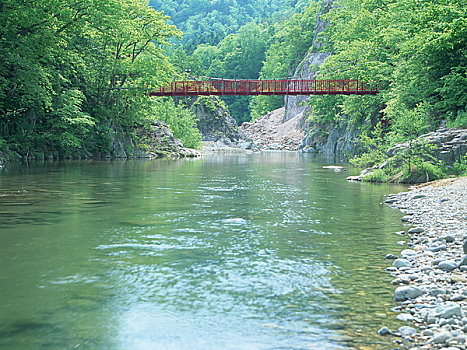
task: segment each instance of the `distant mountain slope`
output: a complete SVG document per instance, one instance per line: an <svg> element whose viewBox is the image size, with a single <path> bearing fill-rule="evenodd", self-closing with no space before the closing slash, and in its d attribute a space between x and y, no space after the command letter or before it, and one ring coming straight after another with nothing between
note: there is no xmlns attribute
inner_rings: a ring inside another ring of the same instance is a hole
<svg viewBox="0 0 467 350"><path fill-rule="evenodd" d="M165 14L171 17L172 21L178 28L184 32L182 42L184 46L188 51L192 51L200 44L207 44L216 45L228 34L237 32L240 27L252 21L275 21L284 19L299 11L308 4L309 0L195 0L150 0L148 4L157 10L163 10Z"/></svg>

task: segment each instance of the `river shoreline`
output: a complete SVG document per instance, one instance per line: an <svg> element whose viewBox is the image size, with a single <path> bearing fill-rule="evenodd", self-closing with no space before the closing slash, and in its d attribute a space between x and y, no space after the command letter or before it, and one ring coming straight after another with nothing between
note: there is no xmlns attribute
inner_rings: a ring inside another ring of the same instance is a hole
<svg viewBox="0 0 467 350"><path fill-rule="evenodd" d="M467 190L467 178L446 179L418 186L409 191L387 196L385 203L407 214L401 220L413 227L406 231L399 232L407 247L397 256L389 254L385 257L394 263L386 269L394 278L392 284L396 287L394 298L396 305L394 310L399 311L398 319L407 322L407 326L400 327L396 332L383 327L377 332L381 336L396 335L395 342L410 349L467 349L467 339Z"/></svg>

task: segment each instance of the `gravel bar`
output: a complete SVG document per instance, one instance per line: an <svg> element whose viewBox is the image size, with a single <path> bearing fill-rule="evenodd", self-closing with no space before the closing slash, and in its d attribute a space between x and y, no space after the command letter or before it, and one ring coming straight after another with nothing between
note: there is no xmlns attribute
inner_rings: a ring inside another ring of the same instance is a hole
<svg viewBox="0 0 467 350"><path fill-rule="evenodd" d="M417 349L467 349L467 178L456 178L437 181L417 187L407 192L389 195L384 202L392 207L400 210L406 215L401 219L412 227L406 231L397 232L402 235L408 235L409 242L399 257L389 253L386 257L393 264L386 269L394 278L392 284L396 287L394 295L395 310L399 312L397 318L408 323L395 331L383 326L377 333L381 336L395 336L395 342L400 348Z"/></svg>

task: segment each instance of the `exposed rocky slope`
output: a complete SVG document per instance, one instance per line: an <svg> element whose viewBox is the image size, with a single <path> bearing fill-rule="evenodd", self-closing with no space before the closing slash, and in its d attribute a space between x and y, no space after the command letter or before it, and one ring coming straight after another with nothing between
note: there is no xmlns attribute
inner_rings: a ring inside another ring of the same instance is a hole
<svg viewBox="0 0 467 350"><path fill-rule="evenodd" d="M241 129L245 135L253 140L260 150L284 150L297 151L303 139L306 120L303 114L298 114L294 117L284 122L285 108L281 108L271 112L266 115L250 123L246 122L242 124Z"/></svg>
<svg viewBox="0 0 467 350"><path fill-rule="evenodd" d="M404 343L411 349L466 349L467 342L467 190L467 178L440 180L409 192L388 196L386 203L408 214L401 220L415 226L407 231L407 249L403 250L399 256L387 255L386 259L396 259L387 270L394 278L392 284L396 286L394 298L397 305L395 309L400 312L398 319L408 322L410 326L401 327L395 332L384 327L378 332L381 336L393 334L398 336L395 342Z"/></svg>
<svg viewBox="0 0 467 350"><path fill-rule="evenodd" d="M354 154L356 147L355 140L358 132L349 129L344 125L339 126L333 125L315 125L306 121L312 112L306 104L310 96L286 96L285 101L285 110L274 111L252 123L243 125L242 129L263 149L289 149L312 153L323 153L329 155L341 155L345 153ZM319 34L329 25L328 20L324 20L321 16L329 12L335 0L324 0L315 22L315 32L312 45L305 57L295 70L293 77L297 78L314 79L318 68L330 54L327 52L318 52L323 43ZM282 120L276 117L283 112Z"/></svg>

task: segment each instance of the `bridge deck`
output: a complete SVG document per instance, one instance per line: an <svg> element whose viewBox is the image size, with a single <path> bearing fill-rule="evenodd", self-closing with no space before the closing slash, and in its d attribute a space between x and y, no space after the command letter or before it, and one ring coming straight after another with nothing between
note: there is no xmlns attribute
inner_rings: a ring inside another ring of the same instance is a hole
<svg viewBox="0 0 467 350"><path fill-rule="evenodd" d="M304 95L374 95L378 93L378 86L360 82L356 79L321 80L307 79L267 80L237 80L219 79L221 80L189 81L176 81L167 86L162 87L149 93L150 96L176 96L199 95Z"/></svg>

